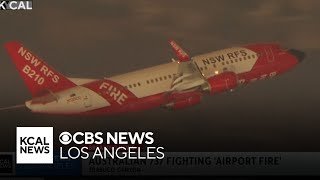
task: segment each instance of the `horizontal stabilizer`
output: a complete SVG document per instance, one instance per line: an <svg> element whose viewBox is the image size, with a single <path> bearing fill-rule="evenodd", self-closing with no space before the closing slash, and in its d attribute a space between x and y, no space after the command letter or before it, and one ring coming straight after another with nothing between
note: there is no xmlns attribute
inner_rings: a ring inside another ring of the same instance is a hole
<svg viewBox="0 0 320 180"><path fill-rule="evenodd" d="M17 105L13 106L5 107L0 108L0 111L14 109L26 107L25 104L20 104L22 105Z"/></svg>

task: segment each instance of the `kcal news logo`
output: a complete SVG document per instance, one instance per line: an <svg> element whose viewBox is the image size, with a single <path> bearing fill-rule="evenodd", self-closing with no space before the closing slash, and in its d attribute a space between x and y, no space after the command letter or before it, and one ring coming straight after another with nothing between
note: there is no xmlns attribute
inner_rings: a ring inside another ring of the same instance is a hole
<svg viewBox="0 0 320 180"><path fill-rule="evenodd" d="M16 1L8 0L6 1L0 1L0 10L32 10L33 8L33 4L32 0L26 1Z"/></svg>
<svg viewBox="0 0 320 180"><path fill-rule="evenodd" d="M17 164L53 164L53 127L17 127L16 138L16 142Z"/></svg>

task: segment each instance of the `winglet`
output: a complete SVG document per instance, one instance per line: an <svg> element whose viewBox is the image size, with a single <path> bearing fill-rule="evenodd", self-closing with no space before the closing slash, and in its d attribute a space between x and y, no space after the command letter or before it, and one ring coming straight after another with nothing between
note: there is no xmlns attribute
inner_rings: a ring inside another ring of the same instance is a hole
<svg viewBox="0 0 320 180"><path fill-rule="evenodd" d="M170 40L169 42L175 53L179 61L182 62L188 61L190 58L190 56L177 44L174 40Z"/></svg>

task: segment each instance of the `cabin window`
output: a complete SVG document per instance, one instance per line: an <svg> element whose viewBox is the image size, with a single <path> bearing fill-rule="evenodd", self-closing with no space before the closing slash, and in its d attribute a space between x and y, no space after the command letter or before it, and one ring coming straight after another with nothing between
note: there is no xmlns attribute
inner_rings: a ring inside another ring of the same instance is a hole
<svg viewBox="0 0 320 180"><path fill-rule="evenodd" d="M170 75L167 76L170 78L172 78L172 76Z"/></svg>
<svg viewBox="0 0 320 180"><path fill-rule="evenodd" d="M224 61L223 63L222 61L222 65L225 65Z"/></svg>
<svg viewBox="0 0 320 180"><path fill-rule="evenodd" d="M154 83L154 81L155 80L151 79L151 83Z"/></svg>
<svg viewBox="0 0 320 180"><path fill-rule="evenodd" d="M200 70L203 71L203 67L200 67Z"/></svg>
<svg viewBox="0 0 320 180"><path fill-rule="evenodd" d="M207 66L205 66L205 70L207 70Z"/></svg>
<svg viewBox="0 0 320 180"><path fill-rule="evenodd" d="M229 61L226 61L226 64L229 64Z"/></svg>
<svg viewBox="0 0 320 180"><path fill-rule="evenodd" d="M132 85L130 83L129 88L132 88Z"/></svg>
<svg viewBox="0 0 320 180"><path fill-rule="evenodd" d="M213 67L216 68L216 64L213 64Z"/></svg>
<svg viewBox="0 0 320 180"><path fill-rule="evenodd" d="M233 60L230 60L230 63L233 63Z"/></svg>
<svg viewBox="0 0 320 180"><path fill-rule="evenodd" d="M150 83L148 79L146 82L148 85Z"/></svg>
<svg viewBox="0 0 320 180"><path fill-rule="evenodd" d="M158 78L155 78L155 82L158 82Z"/></svg>
<svg viewBox="0 0 320 180"><path fill-rule="evenodd" d="M159 80L162 81L162 77L159 77Z"/></svg>
<svg viewBox="0 0 320 180"><path fill-rule="evenodd" d="M164 76L164 80L168 79L167 78L167 76Z"/></svg>
<svg viewBox="0 0 320 180"><path fill-rule="evenodd" d="M239 61L242 61L242 58L239 58Z"/></svg>
<svg viewBox="0 0 320 180"><path fill-rule="evenodd" d="M75 97L76 95L77 94L74 93L70 94L70 97Z"/></svg>
<svg viewBox="0 0 320 180"><path fill-rule="evenodd" d="M238 62L237 58L236 60L235 58L235 62Z"/></svg>
<svg viewBox="0 0 320 180"><path fill-rule="evenodd" d="M136 87L136 84L133 84L133 87Z"/></svg>
<svg viewBox="0 0 320 180"><path fill-rule="evenodd" d="M250 56L246 57L249 59L252 57Z"/></svg>
<svg viewBox="0 0 320 180"><path fill-rule="evenodd" d="M141 86L140 82L136 83L139 85L137 86Z"/></svg>
<svg viewBox="0 0 320 180"><path fill-rule="evenodd" d="M246 57L243 57L244 60L246 60Z"/></svg>

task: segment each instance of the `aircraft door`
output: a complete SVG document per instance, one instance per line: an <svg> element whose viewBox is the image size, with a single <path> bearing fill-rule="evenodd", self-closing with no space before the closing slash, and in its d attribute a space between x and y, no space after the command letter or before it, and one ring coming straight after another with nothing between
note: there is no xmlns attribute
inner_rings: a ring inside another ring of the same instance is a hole
<svg viewBox="0 0 320 180"><path fill-rule="evenodd" d="M87 109L91 107L92 107L92 100L91 96L89 92L85 92L83 96L83 98L84 108Z"/></svg>

